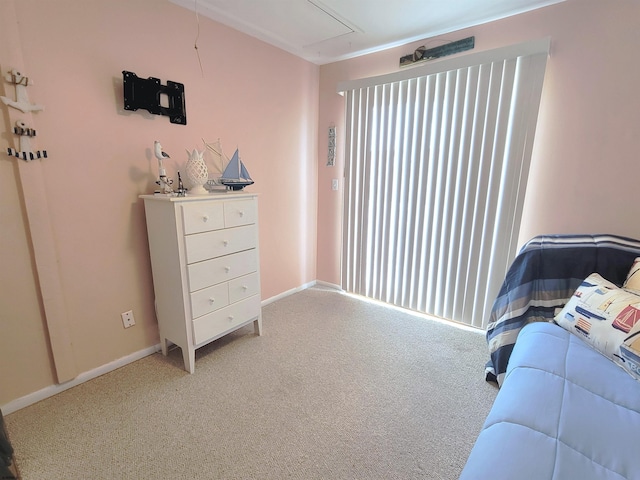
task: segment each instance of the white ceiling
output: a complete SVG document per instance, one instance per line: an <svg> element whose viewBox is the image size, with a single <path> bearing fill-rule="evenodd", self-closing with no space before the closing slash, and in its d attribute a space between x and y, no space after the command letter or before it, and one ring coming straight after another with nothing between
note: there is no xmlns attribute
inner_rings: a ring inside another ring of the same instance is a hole
<svg viewBox="0 0 640 480"><path fill-rule="evenodd" d="M316 64L321 65L413 42L558 3L565 0L169 0L174 3L257 38Z"/></svg>

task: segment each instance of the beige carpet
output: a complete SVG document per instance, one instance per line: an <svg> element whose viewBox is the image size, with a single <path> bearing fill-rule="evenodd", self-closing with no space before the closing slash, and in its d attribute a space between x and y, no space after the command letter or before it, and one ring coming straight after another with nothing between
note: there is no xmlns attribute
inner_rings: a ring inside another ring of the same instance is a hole
<svg viewBox="0 0 640 480"><path fill-rule="evenodd" d="M197 351L195 373L191 376L182 369L180 350L171 351L168 358L155 354L7 416L5 420L16 452L16 460L24 480L55 479L457 479L498 390L484 381L483 368L488 356L483 334L459 329L324 289L312 288L272 303L263 309L264 335L257 338L249 326Z"/></svg>

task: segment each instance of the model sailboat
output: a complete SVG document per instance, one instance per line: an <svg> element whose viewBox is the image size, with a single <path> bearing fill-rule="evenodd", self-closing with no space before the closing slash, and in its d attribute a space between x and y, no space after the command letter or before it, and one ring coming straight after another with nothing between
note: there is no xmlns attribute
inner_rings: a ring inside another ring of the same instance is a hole
<svg viewBox="0 0 640 480"><path fill-rule="evenodd" d="M220 182L232 190L240 190L249 185L253 184L254 182L251 178L246 168L240 159L238 150L237 148L234 154L224 170Z"/></svg>
<svg viewBox="0 0 640 480"><path fill-rule="evenodd" d="M235 190L241 190L246 186L254 183L249 174L246 168L240 159L238 148L230 160L224 153L221 146L220 139L212 143L207 143L203 138L203 143L213 158L211 160L213 170L221 174L221 178L213 178L208 180L206 187L211 193L222 186L226 189Z"/></svg>

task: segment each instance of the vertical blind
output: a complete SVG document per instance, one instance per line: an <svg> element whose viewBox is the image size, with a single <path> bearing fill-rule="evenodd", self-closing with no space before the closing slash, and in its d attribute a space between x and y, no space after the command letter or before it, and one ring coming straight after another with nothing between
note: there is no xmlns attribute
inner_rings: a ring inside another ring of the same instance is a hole
<svg viewBox="0 0 640 480"><path fill-rule="evenodd" d="M548 39L438 62L385 76L342 83L338 89L346 94L345 189L343 223L342 286L346 291L483 328L506 271L515 254L549 43Z"/></svg>

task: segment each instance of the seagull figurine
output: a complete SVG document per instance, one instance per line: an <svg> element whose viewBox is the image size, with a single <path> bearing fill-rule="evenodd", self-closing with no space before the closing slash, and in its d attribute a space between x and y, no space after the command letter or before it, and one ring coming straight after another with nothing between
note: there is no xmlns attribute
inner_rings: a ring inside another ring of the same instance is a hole
<svg viewBox="0 0 640 480"><path fill-rule="evenodd" d="M158 160L159 166L159 180L155 182L162 188L162 193L169 194L173 193L173 190L171 186L173 182L173 180L168 179L166 175L166 171L163 166L163 159L171 157L167 153L163 151L161 144L157 141L154 141L154 152L155 156Z"/></svg>
<svg viewBox="0 0 640 480"><path fill-rule="evenodd" d="M160 163L159 164L161 168L162 166L162 160L165 158L170 158L170 157L167 153L163 151L162 146L159 141L154 141L154 152L156 157L159 161Z"/></svg>

